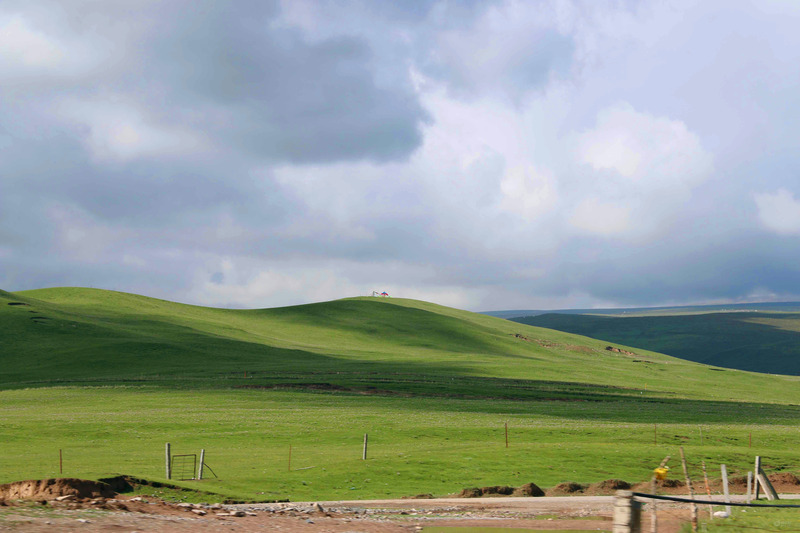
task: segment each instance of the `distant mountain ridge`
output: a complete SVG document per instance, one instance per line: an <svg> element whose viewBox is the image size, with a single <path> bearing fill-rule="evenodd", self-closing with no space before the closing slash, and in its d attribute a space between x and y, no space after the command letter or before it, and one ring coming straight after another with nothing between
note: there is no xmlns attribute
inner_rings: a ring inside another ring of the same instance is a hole
<svg viewBox="0 0 800 533"><path fill-rule="evenodd" d="M626 308L565 309L553 310L512 310L482 311L481 314L507 319L530 316L538 316L546 314L567 314L617 316L639 316L658 315L662 316L691 314L737 312L759 312L763 311L786 312L800 312L800 302L757 302L753 303L697 305L691 306L638 307Z"/></svg>
<svg viewBox="0 0 800 533"><path fill-rule="evenodd" d="M511 318L512 321L586 336L597 339L667 354L687 360L716 366L771 374L800 375L800 313L791 311L796 304L772 304L770 312L749 312L742 310L731 310L724 312L690 313L667 315L611 316L551 313L532 316ZM759 304L759 308L768 307Z"/></svg>

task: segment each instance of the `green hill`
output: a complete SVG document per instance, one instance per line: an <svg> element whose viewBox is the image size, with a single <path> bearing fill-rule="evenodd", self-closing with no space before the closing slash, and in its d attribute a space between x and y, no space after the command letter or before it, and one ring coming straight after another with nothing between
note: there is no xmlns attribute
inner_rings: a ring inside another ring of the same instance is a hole
<svg viewBox="0 0 800 533"><path fill-rule="evenodd" d="M662 316L615 317L566 314L549 314L511 319L516 322L578 334L664 353L687 360L720 367L775 374L800 375L800 314L787 312L770 313L762 312L727 312Z"/></svg>
<svg viewBox="0 0 800 533"><path fill-rule="evenodd" d="M724 391L707 387L711 369L651 352L637 351L637 357L606 351L603 342L413 300L360 298L265 310L226 310L185 305L134 295L94 289L59 288L0 295L1 345L0 388L78 384L158 384L183 387L282 386L342 388L460 396L531 397L640 394L722 399L747 399L757 392L762 399L782 400L795 393L795 381L741 373L728 373Z"/></svg>
<svg viewBox="0 0 800 533"><path fill-rule="evenodd" d="M691 469L697 470L701 461L727 464L732 475L745 473L758 453L769 471L793 470L800 461L796 440L800 416L800 378L720 369L620 345L617 352L606 350L607 342L412 300L360 298L274 309L232 310L198 307L103 290L62 288L0 294L0 483L62 475L95 479L117 472L164 482L164 442L178 455L206 450L206 460L218 478L176 483L243 500L293 499L300 500L395 497L426 493L443 496L467 487L535 483L546 488L563 481L590 483L610 478L644 481L665 455L677 456L677 446L685 447ZM369 433L369 459L362 460L363 434Z"/></svg>

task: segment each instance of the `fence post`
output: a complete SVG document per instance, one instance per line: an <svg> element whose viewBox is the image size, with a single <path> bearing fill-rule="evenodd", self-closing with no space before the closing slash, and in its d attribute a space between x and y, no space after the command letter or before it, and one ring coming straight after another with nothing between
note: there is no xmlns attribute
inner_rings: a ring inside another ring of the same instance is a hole
<svg viewBox="0 0 800 533"><path fill-rule="evenodd" d="M635 500L631 491L617 490L614 506L614 512L612 533L641 533L641 503Z"/></svg>
<svg viewBox="0 0 800 533"><path fill-rule="evenodd" d="M166 477L169 481L171 479L171 475L172 471L171 468L170 443L168 442L167 441L165 449L166 461Z"/></svg>
<svg viewBox="0 0 800 533"><path fill-rule="evenodd" d="M198 468L197 479L201 481L203 477L204 459L205 450L201 448L200 461Z"/></svg>
<svg viewBox="0 0 800 533"><path fill-rule="evenodd" d="M761 457L756 455L755 460L754 475L755 479L754 484L754 500L758 501L759 497L759 493L760 487L758 476L759 472L761 469Z"/></svg>
<svg viewBox="0 0 800 533"><path fill-rule="evenodd" d="M368 435L366 432L364 435L363 449L362 456L362 460L366 460L367 458Z"/></svg>
<svg viewBox="0 0 800 533"><path fill-rule="evenodd" d="M730 504L730 500L729 487L728 482L727 469L725 464L721 464L721 472L722 480L725 502ZM731 507L726 504L725 510L729 517L731 513Z"/></svg>

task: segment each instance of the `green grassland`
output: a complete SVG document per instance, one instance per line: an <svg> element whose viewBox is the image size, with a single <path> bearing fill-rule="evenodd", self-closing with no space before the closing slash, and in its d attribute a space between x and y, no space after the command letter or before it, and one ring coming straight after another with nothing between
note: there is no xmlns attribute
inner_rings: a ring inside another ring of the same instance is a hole
<svg viewBox="0 0 800 533"><path fill-rule="evenodd" d="M670 316L645 316L617 317L569 314L548 314L532 317L513 318L516 322L538 326L647 349L710 365L766 373L800 375L800 312L727 312L719 313L678 314Z"/></svg>
<svg viewBox="0 0 800 533"><path fill-rule="evenodd" d="M242 500L400 497L422 493L446 495L471 486L536 483L545 488L566 480L587 483L613 478L644 481L661 458L685 446L692 468L725 462L733 473L744 472L759 453L768 469L798 471L800 452L795 445L800 434L800 378L725 371L635 348L636 356L606 351L604 342L412 300L361 298L267 310L226 310L189 306L132 295L92 289L49 289L0 295L0 482L58 475L58 449L64 450L64 476L95 478L117 473L164 481L164 442L171 442L174 453L197 453L202 447L217 478L178 483ZM369 457L361 460L363 434L369 433ZM505 446L504 423L509 422L509 447Z"/></svg>

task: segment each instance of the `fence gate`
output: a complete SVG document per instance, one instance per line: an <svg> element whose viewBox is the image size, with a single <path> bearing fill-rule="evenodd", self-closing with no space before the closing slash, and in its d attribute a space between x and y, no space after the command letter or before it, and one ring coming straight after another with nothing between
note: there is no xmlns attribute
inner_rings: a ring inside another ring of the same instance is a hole
<svg viewBox="0 0 800 533"><path fill-rule="evenodd" d="M194 480L197 472L197 458L196 454L181 454L179 455L172 455L171 462L173 478L179 480Z"/></svg>

